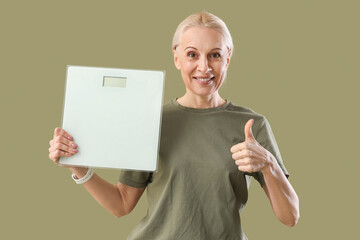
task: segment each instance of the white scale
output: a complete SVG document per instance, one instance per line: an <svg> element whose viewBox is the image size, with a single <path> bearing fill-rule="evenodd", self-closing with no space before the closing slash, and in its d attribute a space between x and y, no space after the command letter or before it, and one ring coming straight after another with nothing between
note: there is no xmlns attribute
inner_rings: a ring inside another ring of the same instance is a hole
<svg viewBox="0 0 360 240"><path fill-rule="evenodd" d="M75 66L68 66L65 94L62 128L74 137L74 141L78 144L79 152L71 157L61 157L59 163L64 165L81 166L149 171L155 171L157 167L158 152L160 136L164 80L165 76L165 71L138 70Z"/></svg>

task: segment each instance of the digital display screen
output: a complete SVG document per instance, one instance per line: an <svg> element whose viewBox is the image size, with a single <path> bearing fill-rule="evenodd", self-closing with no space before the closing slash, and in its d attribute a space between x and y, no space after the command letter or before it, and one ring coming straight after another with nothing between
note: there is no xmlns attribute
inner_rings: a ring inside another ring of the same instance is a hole
<svg viewBox="0 0 360 240"><path fill-rule="evenodd" d="M103 79L103 87L118 87L125 88L126 86L126 77L116 77L104 76Z"/></svg>

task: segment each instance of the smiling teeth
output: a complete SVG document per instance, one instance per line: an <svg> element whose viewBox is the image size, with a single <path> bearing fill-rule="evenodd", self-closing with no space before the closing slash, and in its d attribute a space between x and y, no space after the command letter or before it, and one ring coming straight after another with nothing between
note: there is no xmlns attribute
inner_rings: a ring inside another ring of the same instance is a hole
<svg viewBox="0 0 360 240"><path fill-rule="evenodd" d="M198 80L203 81L208 81L212 78L197 78Z"/></svg>

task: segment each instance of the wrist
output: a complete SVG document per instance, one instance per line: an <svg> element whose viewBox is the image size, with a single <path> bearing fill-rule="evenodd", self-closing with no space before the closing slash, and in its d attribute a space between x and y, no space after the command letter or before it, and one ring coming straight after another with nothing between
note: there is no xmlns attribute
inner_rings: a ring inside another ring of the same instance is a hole
<svg viewBox="0 0 360 240"><path fill-rule="evenodd" d="M267 175L273 175L275 164L277 164L277 162L274 156L269 152L267 152L267 156L268 155L266 159L267 159L265 167L261 170L261 171L264 176Z"/></svg>
<svg viewBox="0 0 360 240"><path fill-rule="evenodd" d="M86 167L71 167L69 168L72 173L73 174L79 179L84 177L86 174L88 170L88 168Z"/></svg>
<svg viewBox="0 0 360 240"><path fill-rule="evenodd" d="M80 178L73 173L72 176L71 174L73 180L78 184L83 184L87 182L92 178L94 174L94 170L92 168L88 168L86 174L82 177Z"/></svg>

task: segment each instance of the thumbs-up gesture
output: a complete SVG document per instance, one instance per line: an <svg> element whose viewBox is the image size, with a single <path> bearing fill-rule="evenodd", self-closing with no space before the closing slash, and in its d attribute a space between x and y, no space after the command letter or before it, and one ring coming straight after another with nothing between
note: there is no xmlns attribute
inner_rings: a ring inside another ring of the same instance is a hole
<svg viewBox="0 0 360 240"><path fill-rule="evenodd" d="M260 171L267 166L268 166L271 161L272 154L264 148L258 143L253 135L252 131L252 127L254 120L250 119L245 126L245 141L237 144L231 147L230 151L233 153L232 156L239 170L245 172L256 172Z"/></svg>

